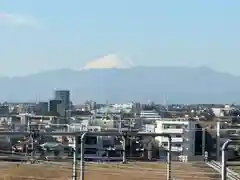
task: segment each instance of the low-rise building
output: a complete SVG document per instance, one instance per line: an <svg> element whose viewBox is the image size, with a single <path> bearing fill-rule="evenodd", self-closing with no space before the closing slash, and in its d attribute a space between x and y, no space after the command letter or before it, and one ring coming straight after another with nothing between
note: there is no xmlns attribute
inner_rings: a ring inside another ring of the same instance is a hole
<svg viewBox="0 0 240 180"><path fill-rule="evenodd" d="M159 114L159 113L154 110L142 110L140 114L140 118L142 119L142 123L143 125L146 124L154 124L156 120L157 121L162 119L161 118Z"/></svg>
<svg viewBox="0 0 240 180"><path fill-rule="evenodd" d="M158 133L163 133L170 134L172 138L172 151L176 153L177 155L194 156L195 152L195 128L196 122L187 118L162 118L161 120L157 121L156 120L156 125L155 132ZM166 149L168 148L168 138L164 137L156 137L156 140L158 140L160 146L161 146Z"/></svg>

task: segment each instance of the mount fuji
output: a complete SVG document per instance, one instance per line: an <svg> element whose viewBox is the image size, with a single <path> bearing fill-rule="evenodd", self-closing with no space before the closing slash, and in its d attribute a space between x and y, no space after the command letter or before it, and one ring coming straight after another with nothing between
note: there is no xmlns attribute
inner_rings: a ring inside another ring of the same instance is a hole
<svg viewBox="0 0 240 180"><path fill-rule="evenodd" d="M0 77L0 101L34 101L36 100L45 101L53 97L53 91L56 89L69 89L71 92L71 98L74 103L80 103L86 100L94 100L100 103L105 103L107 99L111 103L120 103L132 101L145 102L149 100L159 103L163 102L165 96L167 96L169 103L240 103L240 77L226 73L218 72L206 67L198 67L194 68L184 67L144 67L136 66L130 58L119 56L115 54L112 54L94 59L78 70L66 69L47 71L22 77L16 77L12 78L6 77Z"/></svg>

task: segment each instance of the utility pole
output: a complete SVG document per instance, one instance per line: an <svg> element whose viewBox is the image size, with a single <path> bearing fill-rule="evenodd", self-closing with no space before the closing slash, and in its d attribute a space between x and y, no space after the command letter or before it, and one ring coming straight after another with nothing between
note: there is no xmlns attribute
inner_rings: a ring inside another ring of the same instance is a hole
<svg viewBox="0 0 240 180"><path fill-rule="evenodd" d="M206 129L204 128L202 128L202 156L204 157L206 149Z"/></svg>
<svg viewBox="0 0 240 180"><path fill-rule="evenodd" d="M216 156L218 162L220 159L220 123L218 120L217 124L217 128L216 139L216 155L217 157Z"/></svg>
<svg viewBox="0 0 240 180"><path fill-rule="evenodd" d="M79 137L78 136L76 137L77 136L73 137L73 141L74 145L73 150L74 151L73 154L73 163L72 168L73 166L72 171L73 169L72 174L72 180L77 180L77 173L76 172L77 162L76 158L77 160L77 155L78 149L77 142L76 142Z"/></svg>
<svg viewBox="0 0 240 180"><path fill-rule="evenodd" d="M120 114L119 119L120 119L119 122L119 127L118 125L119 133L123 132L122 131L122 119Z"/></svg>
<svg viewBox="0 0 240 180"><path fill-rule="evenodd" d="M130 136L129 149L130 153L129 151L130 158L131 158L133 154L132 149L132 142L133 138L134 137ZM130 122L130 132L132 132L132 123L133 119L131 117Z"/></svg>
<svg viewBox="0 0 240 180"><path fill-rule="evenodd" d="M24 117L26 122L27 119L27 132L31 133L29 132L31 132L30 129L30 120L28 119L30 119L26 114ZM29 142L26 143L28 144L25 144L26 148L26 152L25 152L27 157L28 153L28 150ZM28 141L29 141L31 136L29 136L29 140Z"/></svg>
<svg viewBox="0 0 240 180"><path fill-rule="evenodd" d="M148 151L148 160L150 160L151 162L152 158L152 150L153 152L152 143L152 139L151 141L147 143Z"/></svg>
<svg viewBox="0 0 240 180"><path fill-rule="evenodd" d="M29 117L28 115L29 119L28 121L29 123L30 136L31 146L31 150L32 148L31 155L31 159L33 162L34 158L34 141L33 130L31 124L31 120L32 120L31 116Z"/></svg>

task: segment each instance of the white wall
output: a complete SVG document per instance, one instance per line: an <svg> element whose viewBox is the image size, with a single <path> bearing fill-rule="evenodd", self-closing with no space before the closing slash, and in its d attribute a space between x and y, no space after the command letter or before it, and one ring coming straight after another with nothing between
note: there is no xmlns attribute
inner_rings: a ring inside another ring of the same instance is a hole
<svg viewBox="0 0 240 180"><path fill-rule="evenodd" d="M176 120L166 119L168 120L156 121L157 126L155 130L156 133L166 133L171 134L172 138L172 147L173 151L177 151L182 153L185 155L190 156L194 155L195 151L195 121L181 120L183 121L177 120ZM168 140L168 138L162 137L156 137L156 141L157 139L159 141L159 145L162 146L166 147ZM168 128L164 128L165 125L170 125L170 127ZM176 125L180 127L171 127L171 126ZM182 145L181 146L181 147L178 146Z"/></svg>
<svg viewBox="0 0 240 180"><path fill-rule="evenodd" d="M211 108L213 112L216 117L220 117L224 116L223 109L221 108Z"/></svg>

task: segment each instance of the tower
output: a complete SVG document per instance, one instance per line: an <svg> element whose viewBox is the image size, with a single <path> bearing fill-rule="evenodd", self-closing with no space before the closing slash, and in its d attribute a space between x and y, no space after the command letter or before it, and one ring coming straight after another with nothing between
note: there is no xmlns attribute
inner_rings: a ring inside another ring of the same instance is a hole
<svg viewBox="0 0 240 180"><path fill-rule="evenodd" d="M55 93L55 100L57 100L61 101L58 105L57 110L61 117L62 116L66 116L66 113L69 111L70 107L70 91L68 90L56 90Z"/></svg>

